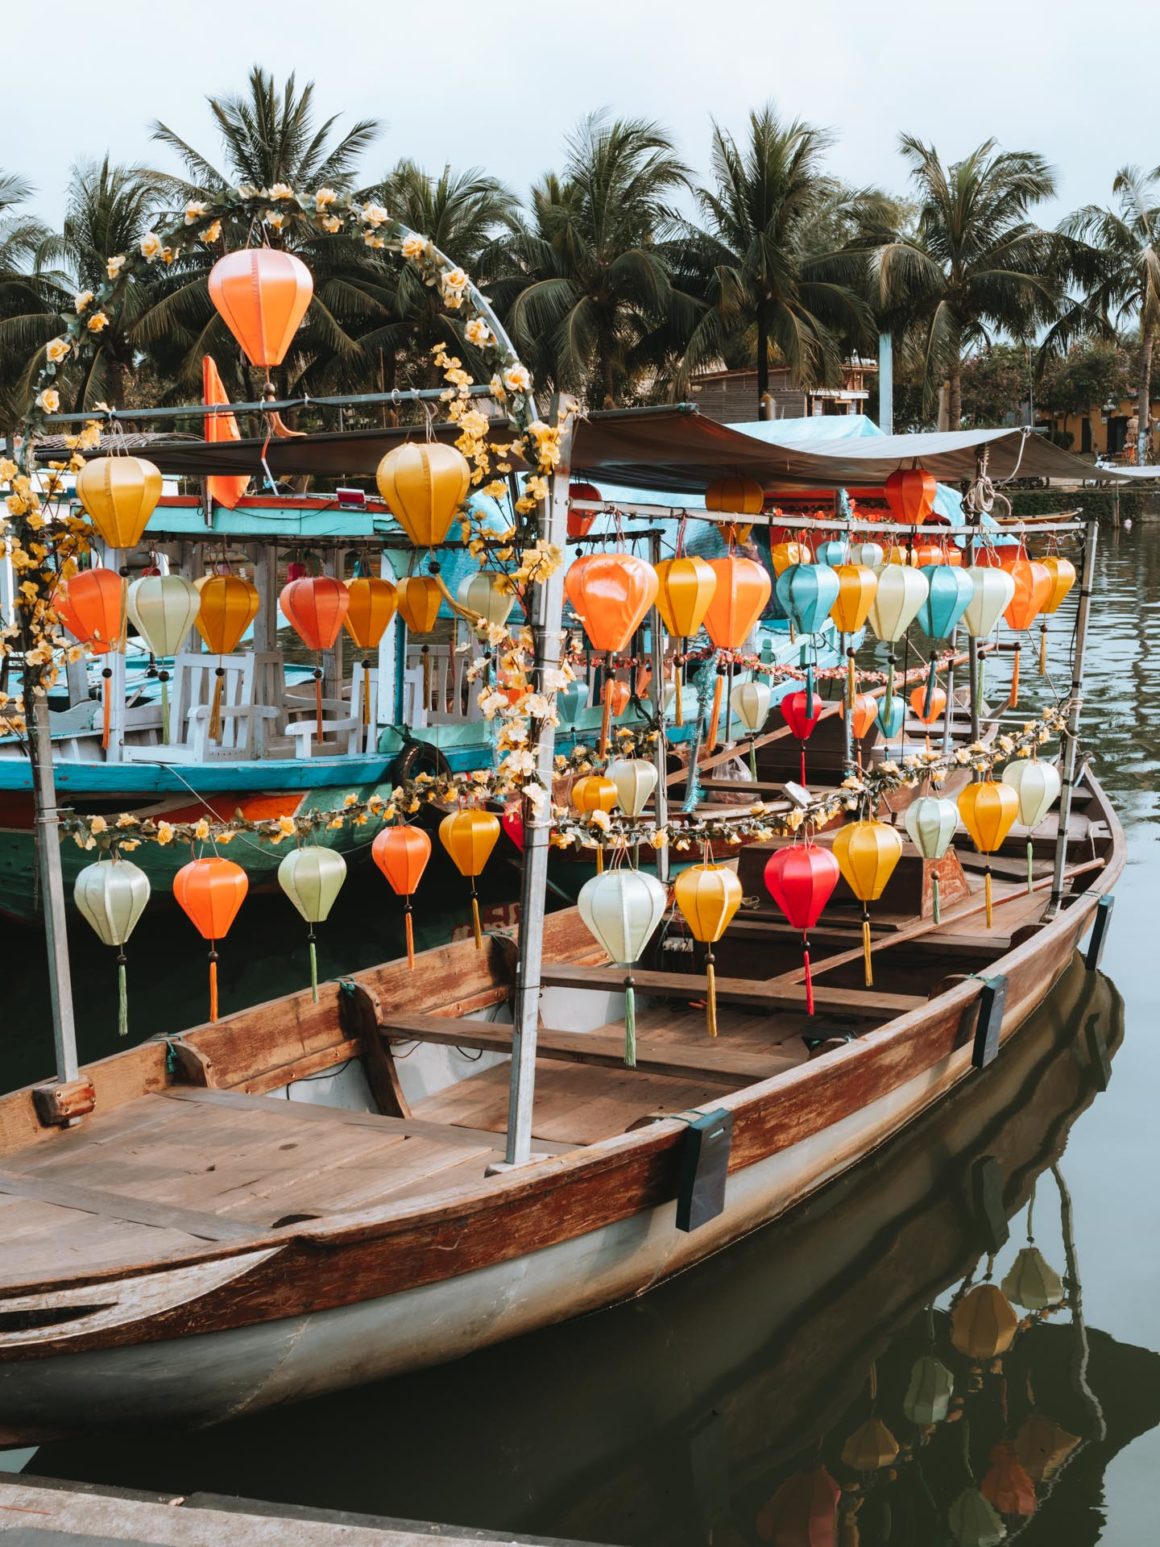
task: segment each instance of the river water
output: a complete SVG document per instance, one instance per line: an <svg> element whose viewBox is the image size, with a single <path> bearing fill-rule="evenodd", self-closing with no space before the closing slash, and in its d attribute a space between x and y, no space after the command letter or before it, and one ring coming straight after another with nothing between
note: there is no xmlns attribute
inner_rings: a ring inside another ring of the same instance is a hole
<svg viewBox="0 0 1160 1547"><path fill-rule="evenodd" d="M1155 1489L1160 1466L1160 1336L1157 1081L1157 915L1160 910L1160 522L1102 534L1084 737L1128 831L1130 852L1100 976L1075 963L1036 1018L990 1072L805 1208L641 1300L437 1369L194 1435L131 1435L41 1448L31 1466L50 1475L185 1493L198 1490L639 1547L833 1543L806 1525L811 1498L826 1516L840 1487L841 1547L919 1547L999 1540L973 1489L1004 1487L1006 1539L1049 1547L1140 1547L1157 1539ZM132 947L134 1034L169 1030L200 1017L205 962L173 915L144 924ZM222 948L225 1008L298 986L304 965L277 901ZM1047 1264L1067 1279L1066 1308L1028 1310L1005 1352L967 1319L968 1287L1003 1282L1031 1233ZM353 889L323 941L322 970L346 970L399 953L399 922L371 881ZM11 961L4 1088L48 1072L45 1031L14 1040L16 1026L43 1026L44 979ZM110 960L78 940L84 1057L109 1051ZM954 1395L909 1390L917 1364L929 1379L949 1371ZM461 908L451 880L427 907Z"/></svg>

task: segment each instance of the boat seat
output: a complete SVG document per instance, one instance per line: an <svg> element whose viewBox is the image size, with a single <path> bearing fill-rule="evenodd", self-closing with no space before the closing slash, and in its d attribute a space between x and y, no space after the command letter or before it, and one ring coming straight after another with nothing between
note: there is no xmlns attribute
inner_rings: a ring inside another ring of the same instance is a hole
<svg viewBox="0 0 1160 1547"><path fill-rule="evenodd" d="M277 710L253 703L254 655L248 652L222 656L190 652L175 657L170 703L170 735L178 727L183 731L179 739L152 745L125 745L123 759L136 762L197 763L220 760L248 760L260 755L261 739L255 728L278 718ZM214 699L220 681L220 699L218 707L219 736L210 737Z"/></svg>

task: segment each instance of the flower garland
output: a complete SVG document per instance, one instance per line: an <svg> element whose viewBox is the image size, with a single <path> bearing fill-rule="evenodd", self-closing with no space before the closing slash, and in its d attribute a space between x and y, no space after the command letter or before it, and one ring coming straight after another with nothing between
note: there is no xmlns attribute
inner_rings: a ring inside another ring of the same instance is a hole
<svg viewBox="0 0 1160 1547"><path fill-rule="evenodd" d="M916 788L925 781L938 788L952 771L962 768L986 776L1011 758L1028 757L1066 729L1070 704L1064 703L1025 723L1016 734L1000 734L990 746L978 742L949 754L921 750L897 762L887 760L804 806L782 814L759 800L735 815L675 814L664 830L646 815L636 820L596 810L582 817L562 806L554 806L552 843L558 847L626 849L643 842L684 851L707 842L765 841L824 826L838 816L854 810L874 810L885 796L904 787ZM506 802L527 792L520 781L497 770L481 770L463 777L421 774L393 789L389 797L375 794L364 800L349 792L339 807L262 820L202 818L195 822L177 823L125 813L112 817L62 813L59 828L81 848L115 855L132 853L142 842L227 845L243 834L277 845L287 840L314 842L325 832L407 820L419 814L425 805L455 805L468 796L479 803ZM581 746L568 757L556 758L560 774L587 773L605 765ZM655 747L655 736L624 730L617 756L640 755Z"/></svg>

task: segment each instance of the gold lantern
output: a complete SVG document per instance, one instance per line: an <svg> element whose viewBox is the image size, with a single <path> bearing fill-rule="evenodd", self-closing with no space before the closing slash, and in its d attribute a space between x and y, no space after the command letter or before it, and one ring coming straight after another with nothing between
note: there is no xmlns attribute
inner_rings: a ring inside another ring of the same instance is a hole
<svg viewBox="0 0 1160 1547"><path fill-rule="evenodd" d="M833 852L847 885L862 904L862 924L865 982L867 987L873 986L870 921L868 904L880 897L902 854L903 844L900 834L891 826L876 820L860 820L844 825L834 837Z"/></svg>
<svg viewBox="0 0 1160 1547"><path fill-rule="evenodd" d="M966 1357L979 1362L990 1360L1005 1352L1012 1345L1018 1326L1018 1318L1003 1292L995 1285L984 1282L971 1289L957 1302L951 1313L951 1339L954 1347Z"/></svg>
<svg viewBox="0 0 1160 1547"><path fill-rule="evenodd" d="M1012 785L989 778L969 785L960 793L957 803L965 827L980 854L989 856L1001 847L1019 813L1019 797ZM988 863L985 869L985 902L987 927L992 928L993 919L992 874Z"/></svg>
<svg viewBox="0 0 1160 1547"><path fill-rule="evenodd" d="M743 893L741 884L733 870L724 866L704 863L685 869L677 879L674 888L675 901L689 928L694 940L706 944L707 1020L709 1035L716 1038L718 1032L715 983L715 971L712 945L720 940L740 905Z"/></svg>
<svg viewBox="0 0 1160 1547"><path fill-rule="evenodd" d="M482 950L482 933L475 879L482 873L500 835L501 826L498 818L491 813L469 807L449 814L442 819L438 828L440 841L461 874L470 880L473 930L477 950Z"/></svg>
<svg viewBox="0 0 1160 1547"><path fill-rule="evenodd" d="M468 493L471 471L469 462L454 446L433 442L409 442L393 448L380 461L376 474L376 481L382 497L415 546L436 547L444 540L454 517Z"/></svg>
<svg viewBox="0 0 1160 1547"><path fill-rule="evenodd" d="M132 549L137 545L162 494L162 474L152 462L133 456L104 456L87 461L76 477L77 496L99 534L110 548L118 550Z"/></svg>

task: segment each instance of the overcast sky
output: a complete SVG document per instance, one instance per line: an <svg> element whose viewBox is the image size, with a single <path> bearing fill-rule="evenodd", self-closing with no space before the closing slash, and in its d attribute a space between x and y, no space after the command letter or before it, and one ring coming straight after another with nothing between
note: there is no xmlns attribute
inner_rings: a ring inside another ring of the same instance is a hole
<svg viewBox="0 0 1160 1547"><path fill-rule="evenodd" d="M1060 200L1046 216L1109 196L1113 171L1124 162L1160 163L1160 138L1135 127L1150 124L1156 72L1155 31L1125 12L1065 0L1033 7L1017 0L974 0L957 7L920 0L786 4L783 0L602 0L517 7L434 0L208 0L172 7L157 0L116 0L106 8L73 0L18 6L8 0L0 30L5 85L0 101L0 166L35 183L37 213L58 220L70 164L108 152L117 160L173 166L148 137L148 122L159 117L200 148L216 148L204 97L241 90L251 63L314 81L325 111L384 119L384 133L365 161L371 177L405 155L430 168L483 164L522 193L531 179L561 160L562 141L581 116L595 107L656 118L671 130L685 159L702 172L712 118L739 132L750 107L772 98L781 112L833 128L832 169L854 184L903 185L895 138L901 128L930 140L952 160L991 135L1008 148L1032 148L1048 156L1060 174Z"/></svg>

